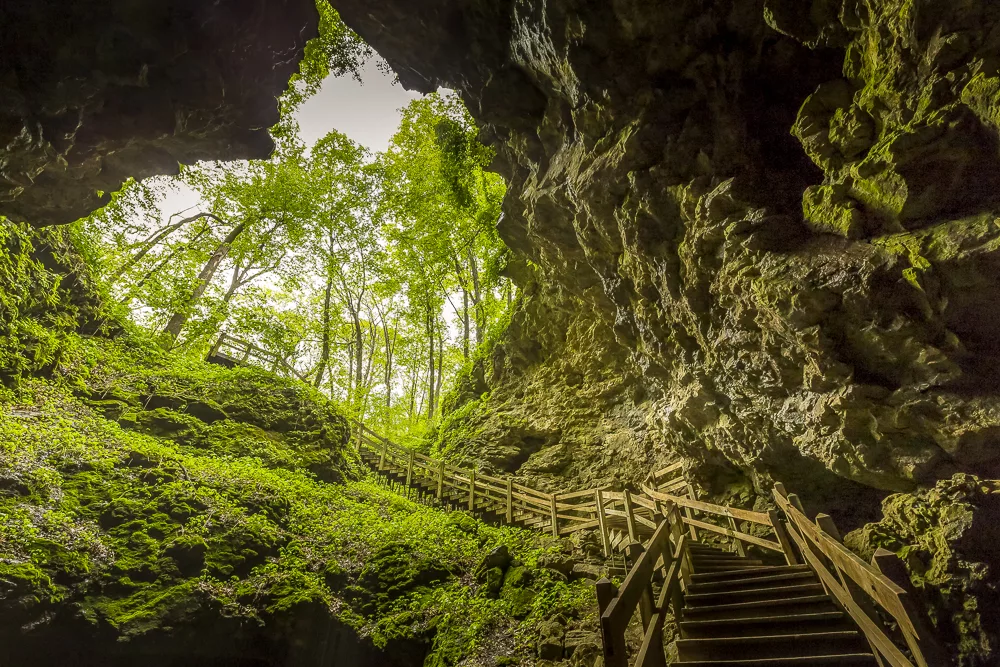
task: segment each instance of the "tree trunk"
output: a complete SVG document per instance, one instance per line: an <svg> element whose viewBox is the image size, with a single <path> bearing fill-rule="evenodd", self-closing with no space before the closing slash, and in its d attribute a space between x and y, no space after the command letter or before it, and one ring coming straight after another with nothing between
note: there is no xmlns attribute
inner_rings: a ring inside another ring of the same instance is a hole
<svg viewBox="0 0 1000 667"><path fill-rule="evenodd" d="M324 300L322 319L322 342L321 355L314 385L318 389L321 385L330 356L331 350L331 334L330 330L331 308L331 302L333 283L333 278L331 273L327 279Z"/></svg>
<svg viewBox="0 0 1000 667"><path fill-rule="evenodd" d="M184 308L174 313L163 331L165 347L170 347L178 338L190 315L190 310L201 298L214 276L219 266L228 254L232 244L248 226L248 221L243 221L228 234L207 262L199 275L192 294Z"/></svg>
<svg viewBox="0 0 1000 667"><path fill-rule="evenodd" d="M208 213L201 213L194 216L189 217L167 226L155 233L144 242L144 247L120 268L115 273L108 282L112 283L117 282L134 266L139 262L154 248L162 241L176 231L188 223L205 218L211 218L224 225L224 222L215 215Z"/></svg>
<svg viewBox="0 0 1000 667"><path fill-rule="evenodd" d="M426 310L426 321L429 356L428 399L427 403L428 407L428 419L432 420L434 415L435 401L435 343L434 326L432 318L431 310L428 303Z"/></svg>
<svg viewBox="0 0 1000 667"><path fill-rule="evenodd" d="M353 379L354 381L354 368L355 356L353 346L354 345L353 340L348 342L348 351L349 365L347 383L347 402L349 405L353 404L354 394Z"/></svg>
<svg viewBox="0 0 1000 667"><path fill-rule="evenodd" d="M438 357L437 361L436 394L437 401L440 402L443 382L443 355L444 337L443 332L439 330L438 337Z"/></svg>
<svg viewBox="0 0 1000 667"><path fill-rule="evenodd" d="M483 336L484 319L482 309L482 298L480 278L479 273L477 259L471 246L468 251L470 270L472 276L473 292L473 304L475 311L475 342L477 346L482 342Z"/></svg>
<svg viewBox="0 0 1000 667"><path fill-rule="evenodd" d="M409 400L408 415L408 421L412 422L415 414L418 379L418 368L415 364L412 368L410 375Z"/></svg>
<svg viewBox="0 0 1000 667"><path fill-rule="evenodd" d="M386 399L385 403L387 418L391 410L392 402L392 380L393 362L396 333L395 326L393 326L393 337L390 341L389 326L383 316L382 325L385 351L384 370L384 382L386 390Z"/></svg>
<svg viewBox="0 0 1000 667"><path fill-rule="evenodd" d="M355 401L359 402L361 398L361 389L363 386L363 374L364 346L363 331L359 317L356 313L352 312L352 316L354 332L354 341L356 358L355 371L356 375L355 380L355 387L357 391Z"/></svg>
<svg viewBox="0 0 1000 667"><path fill-rule="evenodd" d="M463 297L463 355L465 360L468 361L470 354L470 314L469 312L470 302L468 290L462 289ZM478 326L477 324L477 345L478 343Z"/></svg>

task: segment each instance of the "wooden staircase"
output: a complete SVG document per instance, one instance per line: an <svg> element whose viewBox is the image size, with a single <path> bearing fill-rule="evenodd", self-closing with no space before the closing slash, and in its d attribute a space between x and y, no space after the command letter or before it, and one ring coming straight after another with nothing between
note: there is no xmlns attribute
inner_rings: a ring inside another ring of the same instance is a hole
<svg viewBox="0 0 1000 667"><path fill-rule="evenodd" d="M806 565L774 565L699 543L688 543L691 568L686 589L675 664L694 667L721 666L776 667L786 665L878 665L868 643L853 621L841 611L827 593L816 574Z"/></svg>

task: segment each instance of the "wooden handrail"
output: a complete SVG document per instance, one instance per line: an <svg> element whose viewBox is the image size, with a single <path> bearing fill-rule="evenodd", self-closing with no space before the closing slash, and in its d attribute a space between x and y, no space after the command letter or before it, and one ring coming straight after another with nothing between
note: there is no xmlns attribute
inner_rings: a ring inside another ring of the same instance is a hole
<svg viewBox="0 0 1000 667"><path fill-rule="evenodd" d="M789 520L788 532L806 561L819 577L825 586L862 630L873 649L892 667L933 667L944 664L944 653L924 624L908 591L887 576L877 567L870 565L848 549L835 537L822 527L823 521L814 522L805 515L793 494L788 494L782 484L776 484L773 493L776 502ZM873 600L895 620L912 655L914 663L897 647L880 621L864 609ZM826 522L833 531L832 521L827 518Z"/></svg>
<svg viewBox="0 0 1000 667"><path fill-rule="evenodd" d="M644 485L643 492L652 498L673 503L682 506L713 514L751 522L756 524L770 526L770 517L765 513L718 505L661 492Z"/></svg>

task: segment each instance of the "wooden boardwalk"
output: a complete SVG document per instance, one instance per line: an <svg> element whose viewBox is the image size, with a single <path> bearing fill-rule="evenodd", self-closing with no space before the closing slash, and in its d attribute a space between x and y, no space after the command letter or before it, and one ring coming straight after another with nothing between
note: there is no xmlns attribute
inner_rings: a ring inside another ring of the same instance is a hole
<svg viewBox="0 0 1000 667"><path fill-rule="evenodd" d="M672 619L678 636L676 664L692 666L869 665L899 667L943 667L948 661L924 622L901 561L892 553L881 550L869 565L843 545L831 518L822 514L810 521L796 497L777 484L773 493L778 510L759 512L700 501L693 486L682 478L680 461L651 473L639 492L594 489L563 493L546 493L517 483L427 457L396 444L356 422L353 436L361 459L381 475L428 498L485 518L562 537L585 529L599 532L607 558L623 552L632 566L620 588L605 579L597 583L606 667L625 667L629 664L625 643L626 629L638 610L645 638L632 664L641 667L666 666L662 636L667 619Z"/></svg>
<svg viewBox="0 0 1000 667"><path fill-rule="evenodd" d="M353 440L361 460L384 478L425 499L470 512L486 520L520 526L558 537L586 530L598 531L607 559L623 553L630 567L620 587L603 578L597 585L606 667L665 667L663 635L669 621L676 640L676 664L688 666L877 665L881 667L944 667L952 663L929 629L901 561L894 554L880 549L869 564L845 547L831 518L821 513L810 520L796 496L777 483L772 491L777 510L760 512L704 502L682 475L681 461L652 472L638 490L592 489L553 494L423 455L393 443L360 423L353 423ZM285 361L259 347L223 333L208 359L228 366L252 363L302 379ZM627 628L637 614L643 630L643 644L629 657L625 641Z"/></svg>

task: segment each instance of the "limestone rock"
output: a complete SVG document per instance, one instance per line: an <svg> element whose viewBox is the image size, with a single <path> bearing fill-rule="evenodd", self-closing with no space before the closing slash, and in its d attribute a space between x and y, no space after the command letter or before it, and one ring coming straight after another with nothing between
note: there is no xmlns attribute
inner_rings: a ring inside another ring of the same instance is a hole
<svg viewBox="0 0 1000 667"><path fill-rule="evenodd" d="M563 624L557 620L549 620L539 624L539 638L537 644L537 653L539 657L544 660L558 660L562 658L564 645L563 642L565 628Z"/></svg>
<svg viewBox="0 0 1000 667"><path fill-rule="evenodd" d="M680 2L654 7L636 0L583 9L562 0L541 6L518 3L459 8L439 0L387 4L376 12L357 0L334 2L346 20L388 58L406 84L425 90L444 83L460 91L498 153L496 167L511 179L500 233L515 253L523 297L505 337L480 373L464 385L481 406L440 438L445 448L550 489L640 482L654 465L680 454L697 462L704 481L739 470L764 494L774 478L853 523L874 516L880 491L909 490L963 470L997 470L1000 458L985 454L1000 425L1000 403L992 391L995 347L984 338L982 322L993 322L1000 209L996 76L989 68L1000 56L1000 9L988 3L954 4L920 12L860 2Z"/></svg>
<svg viewBox="0 0 1000 667"><path fill-rule="evenodd" d="M277 97L283 93L300 60L307 40L316 34L318 17L313 0L244 1L156 3L144 0L109 3L44 0L15 0L0 7L0 170L0 215L41 225L72 222L104 204L126 179L177 173L180 165L208 159L264 158L274 147L266 129L278 122Z"/></svg>
<svg viewBox="0 0 1000 667"><path fill-rule="evenodd" d="M575 563L569 576L572 579L591 579L596 581L602 577L604 572L604 568L598 565L587 563Z"/></svg>
<svg viewBox="0 0 1000 667"><path fill-rule="evenodd" d="M1000 644L1000 573L996 561L996 546L1000 541L1000 482L957 473L952 479L939 481L934 488L911 494L895 494L883 500L884 519L846 535L845 542L868 559L880 547L897 553L909 569L911 581L918 590L938 632L956 645L960 665L988 664Z"/></svg>
<svg viewBox="0 0 1000 667"><path fill-rule="evenodd" d="M598 656L602 654L601 648L602 644L600 637L597 633L585 630L568 630L564 638L564 654L566 658L571 658L574 665L592 664Z"/></svg>

